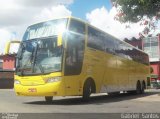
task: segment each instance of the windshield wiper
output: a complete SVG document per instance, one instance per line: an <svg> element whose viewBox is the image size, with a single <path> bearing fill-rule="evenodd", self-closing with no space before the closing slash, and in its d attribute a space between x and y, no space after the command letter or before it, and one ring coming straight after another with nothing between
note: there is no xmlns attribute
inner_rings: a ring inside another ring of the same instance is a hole
<svg viewBox="0 0 160 119"><path fill-rule="evenodd" d="M36 61L36 57L38 49L38 43L36 43L35 51L34 49L31 55L32 67L32 73L36 72L34 70L34 69Z"/></svg>
<svg viewBox="0 0 160 119"><path fill-rule="evenodd" d="M44 69L41 64L37 64L37 60L36 62L37 57L37 53L39 46L37 42L36 47L34 53L32 52L31 58L33 62L32 63L32 72L36 72L34 71L35 69L35 65L38 65L39 69L40 69L41 73L44 73Z"/></svg>

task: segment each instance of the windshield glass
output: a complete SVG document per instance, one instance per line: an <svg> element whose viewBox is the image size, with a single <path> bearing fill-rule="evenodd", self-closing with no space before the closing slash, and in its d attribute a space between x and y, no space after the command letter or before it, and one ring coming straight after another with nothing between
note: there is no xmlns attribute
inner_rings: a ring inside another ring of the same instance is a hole
<svg viewBox="0 0 160 119"><path fill-rule="evenodd" d="M45 73L49 73L59 71L61 70L62 54L62 46L57 46L57 37L47 37L49 38L38 39L23 41L21 44L19 51L17 55L17 59L16 74L19 75L27 75Z"/></svg>
<svg viewBox="0 0 160 119"><path fill-rule="evenodd" d="M36 24L29 27L27 29L23 37L23 41L37 38L49 37L50 36L58 35L58 33L63 32L65 31L67 23L67 19L55 19L57 20L53 20L49 21Z"/></svg>

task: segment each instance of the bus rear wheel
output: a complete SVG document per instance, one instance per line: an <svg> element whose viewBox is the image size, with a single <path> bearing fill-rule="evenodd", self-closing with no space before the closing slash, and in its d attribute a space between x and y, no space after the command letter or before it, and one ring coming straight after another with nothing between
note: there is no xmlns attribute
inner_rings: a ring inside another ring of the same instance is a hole
<svg viewBox="0 0 160 119"><path fill-rule="evenodd" d="M142 90L141 89L141 85L140 81L138 81L136 87L136 94L141 94Z"/></svg>
<svg viewBox="0 0 160 119"><path fill-rule="evenodd" d="M82 96L83 101L89 101L91 93L92 93L92 88L91 81L89 80L87 80L84 85L83 90L83 98Z"/></svg>
<svg viewBox="0 0 160 119"><path fill-rule="evenodd" d="M49 103L51 103L53 99L53 96L45 96L45 101Z"/></svg>
<svg viewBox="0 0 160 119"><path fill-rule="evenodd" d="M142 82L141 93L144 94L145 93L144 89L145 91L145 84L146 83Z"/></svg>

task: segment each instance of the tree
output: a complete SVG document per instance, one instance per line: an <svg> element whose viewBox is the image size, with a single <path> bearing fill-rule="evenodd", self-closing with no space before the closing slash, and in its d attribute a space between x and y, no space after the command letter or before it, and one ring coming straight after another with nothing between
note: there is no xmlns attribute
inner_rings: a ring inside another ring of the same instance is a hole
<svg viewBox="0 0 160 119"><path fill-rule="evenodd" d="M151 17L158 15L156 16L160 17L160 0L111 0L113 4L118 10L118 14L116 15L116 19L121 21L122 22L126 22L128 21L133 22L137 22L141 20L144 16L147 16L149 18L153 18Z"/></svg>

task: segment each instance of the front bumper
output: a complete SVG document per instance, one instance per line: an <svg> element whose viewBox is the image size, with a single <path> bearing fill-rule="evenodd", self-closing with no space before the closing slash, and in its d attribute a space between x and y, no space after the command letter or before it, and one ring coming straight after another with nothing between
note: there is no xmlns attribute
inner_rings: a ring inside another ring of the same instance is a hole
<svg viewBox="0 0 160 119"><path fill-rule="evenodd" d="M60 81L60 82L47 83L42 85L31 86L27 86L20 84L14 84L14 88L16 93L16 95L23 96L65 96L64 84Z"/></svg>

